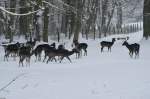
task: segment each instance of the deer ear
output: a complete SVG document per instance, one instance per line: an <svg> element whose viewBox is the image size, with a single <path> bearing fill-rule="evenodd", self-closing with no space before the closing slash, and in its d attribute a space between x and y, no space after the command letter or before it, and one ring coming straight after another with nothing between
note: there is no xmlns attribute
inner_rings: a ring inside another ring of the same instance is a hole
<svg viewBox="0 0 150 99"><path fill-rule="evenodd" d="M127 36L126 39L129 40L129 36Z"/></svg>

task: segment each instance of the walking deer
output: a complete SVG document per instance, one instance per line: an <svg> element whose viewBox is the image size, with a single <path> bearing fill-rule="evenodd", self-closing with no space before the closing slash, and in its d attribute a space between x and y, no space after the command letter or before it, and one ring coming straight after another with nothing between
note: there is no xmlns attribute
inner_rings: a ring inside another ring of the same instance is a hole
<svg viewBox="0 0 150 99"><path fill-rule="evenodd" d="M50 44L52 45L47 44L43 44L39 45L33 50L33 54L34 54L36 58L35 62L36 61L38 60L39 62L41 59L41 55L43 50L45 53L44 59L43 62L45 60L47 56L46 56L49 51L55 49L55 43Z"/></svg>
<svg viewBox="0 0 150 99"><path fill-rule="evenodd" d="M57 61L55 57L57 56L60 57L60 64L61 62L64 58L67 58L71 63L71 59L68 57L70 56L74 54L74 53L78 53L79 52L75 49L72 49L72 51L70 51L66 49L56 49L48 53L48 57L49 57L47 61L47 63L51 60L53 60L54 58L55 62Z"/></svg>

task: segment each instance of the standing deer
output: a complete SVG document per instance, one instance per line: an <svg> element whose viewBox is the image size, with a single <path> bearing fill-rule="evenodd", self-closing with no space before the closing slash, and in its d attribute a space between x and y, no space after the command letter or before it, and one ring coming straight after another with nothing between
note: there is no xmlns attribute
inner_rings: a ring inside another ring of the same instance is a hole
<svg viewBox="0 0 150 99"><path fill-rule="evenodd" d="M82 54L82 49L84 52L84 56L87 56L87 50L88 44L86 43L80 43L76 40L73 41L73 42L75 46L75 49L79 51L78 55L78 59Z"/></svg>
<svg viewBox="0 0 150 99"><path fill-rule="evenodd" d="M103 48L106 47L109 49L107 50L111 52L111 48L115 41L116 41L115 38L112 38L112 42L104 41L100 42L101 48L101 52L103 52Z"/></svg>
<svg viewBox="0 0 150 99"><path fill-rule="evenodd" d="M12 44L4 45L5 53L4 58L4 62L6 58L7 62L8 60L9 55L13 55L12 56L14 59L15 61L15 59L18 54L19 49L20 45L20 43L18 42L14 44Z"/></svg>
<svg viewBox="0 0 150 99"><path fill-rule="evenodd" d="M23 63L25 59L26 61L26 65L29 64L30 66L30 59L32 55L31 50L31 46L22 46L19 50L19 67L21 64L23 68Z"/></svg>
<svg viewBox="0 0 150 99"><path fill-rule="evenodd" d="M130 57L132 58L133 56L133 54L135 54L135 58L138 57L139 57L139 55L140 45L136 43L132 44L128 44L128 42L126 40L122 45L122 46L126 46L128 48Z"/></svg>

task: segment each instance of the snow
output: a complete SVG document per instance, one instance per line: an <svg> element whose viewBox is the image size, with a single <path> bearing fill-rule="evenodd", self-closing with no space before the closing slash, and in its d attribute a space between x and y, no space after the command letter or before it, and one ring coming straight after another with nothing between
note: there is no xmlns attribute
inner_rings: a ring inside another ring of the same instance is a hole
<svg viewBox="0 0 150 99"><path fill-rule="evenodd" d="M101 40L88 40L81 39L80 42L84 42L88 43L88 56L83 56L82 58L78 59L75 58L75 55L71 56L72 63L64 59L62 63L50 62L48 64L41 62L36 62L34 57L31 58L31 65L26 67L18 67L18 58L16 62L10 58L8 62L2 60L4 55L2 46L0 48L1 52L0 56L0 98L11 99L149 99L150 97L150 71L149 73L150 68L149 63L150 65L150 55L148 54L150 50L150 45L149 47L150 40L146 40L142 39L142 34L143 36L142 30L141 32L123 35L116 35L101 39ZM100 47L99 42L102 40L111 40L112 37L118 37L120 36L130 36L130 43L134 42L138 42L141 46L140 57L139 59L131 59L128 54L128 50L122 44L123 41L117 40L114 45L112 48L112 52L107 52L107 48L102 54L100 51ZM10 85L3 90L1 88L7 85L10 81L13 81ZM17 77L18 77L15 81L12 80Z"/></svg>
<svg viewBox="0 0 150 99"><path fill-rule="evenodd" d="M22 14L14 13L7 10L3 7L0 6L0 10L1 10L11 15L18 16L24 16L36 13L37 12L41 11L41 9L39 9L35 11L30 12Z"/></svg>
<svg viewBox="0 0 150 99"><path fill-rule="evenodd" d="M60 8L54 5L49 2L45 1L41 1L46 4L47 4L51 7L61 11L66 11L62 8Z"/></svg>

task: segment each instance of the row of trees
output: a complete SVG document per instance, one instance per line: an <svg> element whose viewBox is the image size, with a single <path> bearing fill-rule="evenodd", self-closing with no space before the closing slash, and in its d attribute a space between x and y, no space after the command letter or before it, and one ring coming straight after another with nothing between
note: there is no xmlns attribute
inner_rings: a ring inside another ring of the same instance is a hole
<svg viewBox="0 0 150 99"><path fill-rule="evenodd" d="M1 5L0 10L0 26L1 24L0 31L1 35L5 35L5 37L10 39L10 41L13 41L13 36L16 35L23 35L27 38L31 38L29 39L35 38L40 41L41 40L48 42L48 36L55 37L57 37L58 42L60 40L60 36L63 35L67 38L70 39L73 35L73 39L78 40L79 36L79 33L82 33L88 39L89 33L98 34L98 37L106 36L110 34L109 32L110 28L116 27L118 30L122 30L123 24L124 22L128 22L129 18L135 20L131 20L134 22L141 21L142 19L142 11L140 11L141 12L137 14L135 13L139 11L140 6L141 8L143 3L141 0L5 0L0 2Z"/></svg>

